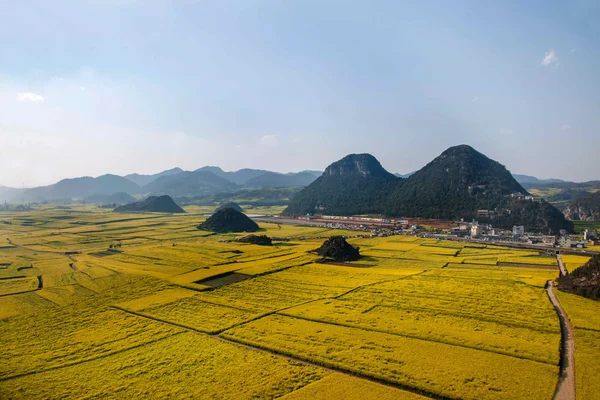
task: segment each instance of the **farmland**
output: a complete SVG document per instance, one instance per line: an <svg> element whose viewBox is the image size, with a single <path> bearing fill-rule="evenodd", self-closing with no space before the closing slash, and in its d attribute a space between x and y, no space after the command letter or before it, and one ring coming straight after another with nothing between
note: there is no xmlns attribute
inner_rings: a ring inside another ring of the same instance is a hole
<svg viewBox="0 0 600 400"><path fill-rule="evenodd" d="M0 398L174 398L393 399L552 399L558 381L561 333L557 316L543 287L558 274L556 259L532 251L403 236L348 239L365 256L359 262L334 265L316 263L319 257L308 251L318 248L326 236L355 233L323 228L260 223L261 234L288 239L267 247L229 241L240 234L218 235L196 229L206 211L191 205L183 215L114 213L97 208L48 209L0 215L0 273L0 330L4 358L0 368ZM600 321L594 302L562 293L558 294L575 327L578 396L591 400L598 391L594 372L598 367Z"/></svg>

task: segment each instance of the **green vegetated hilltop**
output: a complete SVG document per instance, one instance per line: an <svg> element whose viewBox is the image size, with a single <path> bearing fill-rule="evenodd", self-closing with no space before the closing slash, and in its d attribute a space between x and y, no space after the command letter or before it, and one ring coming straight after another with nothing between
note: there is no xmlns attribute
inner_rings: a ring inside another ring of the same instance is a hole
<svg viewBox="0 0 600 400"><path fill-rule="evenodd" d="M243 213L232 208L224 208L216 212L205 221L197 227L198 229L220 233L237 232L256 232L259 228L257 224Z"/></svg>
<svg viewBox="0 0 600 400"><path fill-rule="evenodd" d="M366 213L376 213L393 216L454 219L458 218L486 220L477 216L477 210L492 210L496 214L488 219L498 227L510 227L515 224L526 225L528 229L543 231L573 230L573 224L566 220L560 211L545 201L534 201L511 195L518 193L525 195L530 195L502 164L490 159L469 146L461 145L450 148L407 179L397 177L387 172L375 158L368 154L350 155L330 165L320 178L298 193L283 214L290 215L300 215L317 212L331 214L348 215Z"/></svg>
<svg viewBox="0 0 600 400"><path fill-rule="evenodd" d="M402 180L385 170L376 158L369 154L351 154L327 167L322 176L294 196L284 214L289 215L301 215L309 213L321 212L336 215L352 215L370 213L381 213L385 207L387 198L391 192Z"/></svg>
<svg viewBox="0 0 600 400"><path fill-rule="evenodd" d="M115 212L149 212L172 213L186 213L179 205L177 205L171 197L167 195L161 196L151 196L142 201L131 203L115 208Z"/></svg>

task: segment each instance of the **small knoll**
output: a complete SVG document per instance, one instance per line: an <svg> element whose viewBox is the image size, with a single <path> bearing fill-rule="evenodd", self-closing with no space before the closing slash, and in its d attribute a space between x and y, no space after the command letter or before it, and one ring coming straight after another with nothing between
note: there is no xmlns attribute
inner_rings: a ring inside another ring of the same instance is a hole
<svg viewBox="0 0 600 400"><path fill-rule="evenodd" d="M272 239L269 237L265 235L254 235L253 234L237 239L237 242L247 243L264 246L271 246L272 244Z"/></svg>
<svg viewBox="0 0 600 400"><path fill-rule="evenodd" d="M216 212L204 222L197 227L199 230L210 231L218 233L239 232L256 232L259 228L257 224L244 214L231 208L226 208Z"/></svg>
<svg viewBox="0 0 600 400"><path fill-rule="evenodd" d="M215 211L216 212L227 208L231 208L239 212L243 212L244 211L240 205L234 202L228 202L219 206Z"/></svg>
<svg viewBox="0 0 600 400"><path fill-rule="evenodd" d="M324 242L320 248L315 251L319 254L324 257L330 258L336 261L355 261L360 259L359 248L355 248L346 241L344 237L340 236L332 236Z"/></svg>
<svg viewBox="0 0 600 400"><path fill-rule="evenodd" d="M558 280L558 285L559 289L565 291L585 297L590 299L600 301L600 255L595 255L583 266L577 269L565 276L560 277Z"/></svg>
<svg viewBox="0 0 600 400"><path fill-rule="evenodd" d="M141 201L128 204L115 208L114 211L119 212L151 212L174 213L186 213L180 206L175 203L171 197L167 195L162 196L151 196Z"/></svg>

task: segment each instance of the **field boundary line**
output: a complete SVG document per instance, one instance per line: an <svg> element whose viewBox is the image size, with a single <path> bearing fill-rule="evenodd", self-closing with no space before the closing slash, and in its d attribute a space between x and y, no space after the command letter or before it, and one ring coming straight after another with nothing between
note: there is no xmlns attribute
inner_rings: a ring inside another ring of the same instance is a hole
<svg viewBox="0 0 600 400"><path fill-rule="evenodd" d="M353 329L364 330L362 331L381 333L416 340L441 344L458 347L500 355L543 364L554 365L556 363L520 356L515 356L508 352L503 352L480 348L447 341L429 339L413 335L404 334L375 328L371 328L354 325L309 318L288 314L284 312L278 312L278 314L288 317L301 320L320 323Z"/></svg>
<svg viewBox="0 0 600 400"><path fill-rule="evenodd" d="M324 369L328 371L337 373L362 379L385 386L421 395L436 400L456 400L452 398L442 396L398 383L392 382L372 376L362 374L349 370L342 369L334 365L329 365L317 363L300 358L292 354L288 354L254 344L222 336L219 334L212 334L180 324L164 320L154 317L131 311L115 306L110 307L142 318L146 318L169 325L180 328L218 340L227 343L240 347L268 354L304 365Z"/></svg>
<svg viewBox="0 0 600 400"><path fill-rule="evenodd" d="M148 345L156 343L161 341L178 335L184 333L180 331L181 332L175 332L169 335L150 341L138 344L134 346L108 353L95 357L89 358L82 360L73 362L44 369L27 372L10 376L0 377L0 382L23 377L37 374L56 370L69 367L78 365L98 360L105 358L131 350L132 350Z"/></svg>

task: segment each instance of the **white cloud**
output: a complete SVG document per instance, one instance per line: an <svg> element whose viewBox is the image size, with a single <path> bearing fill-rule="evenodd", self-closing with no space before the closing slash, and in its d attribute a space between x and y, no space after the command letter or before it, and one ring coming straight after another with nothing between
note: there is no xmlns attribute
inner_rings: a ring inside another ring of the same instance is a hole
<svg viewBox="0 0 600 400"><path fill-rule="evenodd" d="M559 129L560 131L565 132L570 131L572 129L570 125L566 124L564 124L559 127Z"/></svg>
<svg viewBox="0 0 600 400"><path fill-rule="evenodd" d="M261 144L266 146L273 147L277 146L279 141L278 135L263 135L260 140Z"/></svg>
<svg viewBox="0 0 600 400"><path fill-rule="evenodd" d="M572 54L576 52L577 50L577 48L572 48L569 52L569 54Z"/></svg>
<svg viewBox="0 0 600 400"><path fill-rule="evenodd" d="M301 142L301 138L297 137L294 138L290 141L293 143L297 143Z"/></svg>
<svg viewBox="0 0 600 400"><path fill-rule="evenodd" d="M44 102L44 97L38 94L33 93L29 92L24 92L20 93L17 93L16 98L18 101L23 102L27 101L32 102Z"/></svg>
<svg viewBox="0 0 600 400"><path fill-rule="evenodd" d="M553 64L554 64L558 65L559 61L559 59L554 49L551 49L547 52L546 52L542 60L541 65L545 66L549 66Z"/></svg>

